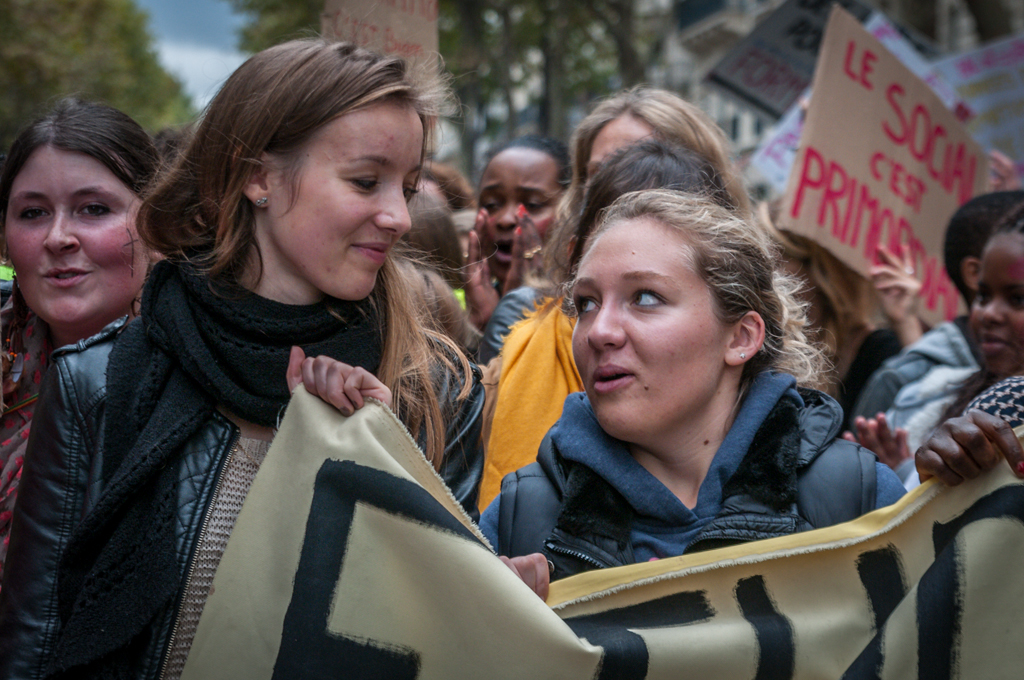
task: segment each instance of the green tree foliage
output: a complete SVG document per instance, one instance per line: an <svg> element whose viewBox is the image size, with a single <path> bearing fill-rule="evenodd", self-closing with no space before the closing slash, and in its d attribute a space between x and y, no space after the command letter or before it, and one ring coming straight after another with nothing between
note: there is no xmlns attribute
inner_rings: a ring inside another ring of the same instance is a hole
<svg viewBox="0 0 1024 680"><path fill-rule="evenodd" d="M76 95L105 102L126 112L151 131L187 122L195 112L180 83L159 65L147 27L148 17L130 0L0 0L0 148L6 148L21 127L63 95Z"/></svg>
<svg viewBox="0 0 1024 680"><path fill-rule="evenodd" d="M244 51L254 53L289 39L314 33L319 33L321 25L321 15L325 5L324 0L229 0L236 11L248 17L249 21L240 31L239 40L239 48Z"/></svg>
<svg viewBox="0 0 1024 680"><path fill-rule="evenodd" d="M439 49L454 77L464 116L465 166L472 172L472 151L479 136L504 137L529 129L565 138L570 127L569 112L573 106L642 78L642 66L638 66L644 45L634 43L633 0L597 0L593 3L581 3L570 0L439 0ZM324 0L231 0L233 7L250 19L240 33L239 47L247 52L257 51L298 35L319 31ZM533 101L520 99L525 92L532 93Z"/></svg>
<svg viewBox="0 0 1024 680"><path fill-rule="evenodd" d="M465 115L463 138L465 149L464 164L472 173L474 159L471 152L479 136L508 137L528 130L567 139L571 126L570 114L576 104L584 104L630 81L621 70L615 43L601 18L593 13L588 4L564 0L440 0L440 51L453 74ZM532 101L516 101L525 93L532 93Z"/></svg>

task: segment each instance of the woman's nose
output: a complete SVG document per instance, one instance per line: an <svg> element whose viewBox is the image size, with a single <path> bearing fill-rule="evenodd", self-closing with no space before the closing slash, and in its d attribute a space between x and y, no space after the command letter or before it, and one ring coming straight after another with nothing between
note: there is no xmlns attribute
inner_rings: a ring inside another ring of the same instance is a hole
<svg viewBox="0 0 1024 680"><path fill-rule="evenodd" d="M516 218L516 209L519 203L510 202L506 202L503 208L494 215L494 222L498 229L507 230L518 226L518 222Z"/></svg>
<svg viewBox="0 0 1024 680"><path fill-rule="evenodd" d="M625 339L625 335L620 314L614 305L604 305L596 310L587 334L588 342L595 347L617 347L622 345Z"/></svg>
<svg viewBox="0 0 1024 680"><path fill-rule="evenodd" d="M57 253L73 251L80 245L73 224L73 219L69 216L65 215L61 213L57 213L51 223L44 242L44 247L52 252Z"/></svg>
<svg viewBox="0 0 1024 680"><path fill-rule="evenodd" d="M412 229L411 217L404 191L399 190L396 195L389 195L377 215L376 224L382 229L396 233L399 238Z"/></svg>

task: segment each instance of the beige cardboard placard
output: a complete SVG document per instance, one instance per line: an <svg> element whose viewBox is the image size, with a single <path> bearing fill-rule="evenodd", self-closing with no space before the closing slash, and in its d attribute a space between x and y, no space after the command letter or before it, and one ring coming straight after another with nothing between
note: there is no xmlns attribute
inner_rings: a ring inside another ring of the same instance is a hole
<svg viewBox="0 0 1024 680"><path fill-rule="evenodd" d="M866 276L880 245L912 254L918 278L922 281L919 315L931 324L955 317L960 299L943 266L942 241L948 220L960 205L985 190L988 172L986 155L961 124L929 88L847 13L835 7L829 20L814 79L812 99L785 197L784 226L819 242L855 270Z"/></svg>
<svg viewBox="0 0 1024 680"><path fill-rule="evenodd" d="M410 61L415 61L429 65L436 62L438 51L438 0L326 0L325 7L322 17L322 31L324 35L351 42L378 52L400 56Z"/></svg>

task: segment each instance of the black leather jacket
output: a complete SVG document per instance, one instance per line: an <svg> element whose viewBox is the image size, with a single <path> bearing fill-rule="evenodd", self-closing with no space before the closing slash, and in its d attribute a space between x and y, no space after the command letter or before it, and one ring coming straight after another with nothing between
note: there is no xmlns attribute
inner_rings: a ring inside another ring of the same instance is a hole
<svg viewBox="0 0 1024 680"><path fill-rule="evenodd" d="M55 351L43 385L44 401L35 412L20 488L0 602L0 679L34 679L44 677L60 631L56 582L59 561L73 529L95 503L101 492L104 419L118 415L106 413L106 366L118 332L125 324L122 319L91 338ZM185 574L197 546L201 525L225 460L238 437L238 427L215 411L204 428L185 444L189 450L180 458L178 556L179 567ZM480 433L483 392L475 366L471 395L458 406L457 416L447 423L446 458L441 472L459 501L474 515L483 461ZM139 678L158 678L177 612L168 610L160 623L152 628ZM461 386L447 373L443 381L442 405L453 398Z"/></svg>
<svg viewBox="0 0 1024 680"><path fill-rule="evenodd" d="M745 458L723 491L722 510L690 544L687 553L795 533L851 520L876 508L876 458L868 449L838 438L843 414L836 401L818 391L800 389L805 406L797 408L795 401L783 398L761 425ZM634 563L630 534L634 511L624 497L585 465L562 458L549 433L540 446L537 462L506 476L502 483L498 522L498 554L513 557L542 551L553 567L552 580L594 569Z"/></svg>

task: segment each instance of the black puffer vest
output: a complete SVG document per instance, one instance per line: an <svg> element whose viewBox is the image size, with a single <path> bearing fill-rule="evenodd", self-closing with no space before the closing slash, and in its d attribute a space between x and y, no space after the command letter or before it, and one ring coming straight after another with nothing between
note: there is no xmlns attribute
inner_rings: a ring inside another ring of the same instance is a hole
<svg viewBox="0 0 1024 680"><path fill-rule="evenodd" d="M804 404L801 408L794 399L783 397L758 429L753 444L734 475L723 488L722 510L689 546L687 553L796 533L848 521L876 509L876 458L869 450L839 438L843 412L834 400L818 391L800 389ZM630 537L634 513L626 498L585 465L562 458L549 434L541 444L537 462L507 476L502 485L498 522L499 554L511 557L542 551L554 567L552 580L594 569L634 563Z"/></svg>

